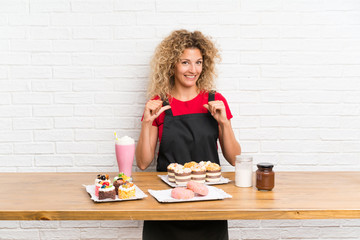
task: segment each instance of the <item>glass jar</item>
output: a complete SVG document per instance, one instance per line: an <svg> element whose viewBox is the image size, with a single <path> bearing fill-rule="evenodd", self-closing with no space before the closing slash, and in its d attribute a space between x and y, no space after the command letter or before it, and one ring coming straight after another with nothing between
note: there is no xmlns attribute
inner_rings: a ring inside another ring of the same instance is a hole
<svg viewBox="0 0 360 240"><path fill-rule="evenodd" d="M270 191L274 188L275 180L275 174L272 170L274 165L270 163L261 163L257 164L257 166L258 168L256 172L256 188L261 191Z"/></svg>
<svg viewBox="0 0 360 240"><path fill-rule="evenodd" d="M238 155L237 157L236 155L235 172L235 185L238 187L250 187L254 184L252 184L253 174L253 160L251 156L244 156Z"/></svg>

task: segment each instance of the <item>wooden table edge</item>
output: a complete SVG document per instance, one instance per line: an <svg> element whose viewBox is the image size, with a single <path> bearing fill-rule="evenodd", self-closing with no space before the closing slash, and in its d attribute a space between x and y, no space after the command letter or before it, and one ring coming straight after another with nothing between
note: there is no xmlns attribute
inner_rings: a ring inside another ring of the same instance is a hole
<svg viewBox="0 0 360 240"><path fill-rule="evenodd" d="M253 211L255 210L243 211L194 211L180 212L174 219L174 211L149 211L148 215L145 211L128 211L114 211L113 210L100 212L96 211L24 211L0 211L0 220L81 220L255 220L278 219L356 219L356 218L360 219L360 210L287 210L281 211L265 210Z"/></svg>

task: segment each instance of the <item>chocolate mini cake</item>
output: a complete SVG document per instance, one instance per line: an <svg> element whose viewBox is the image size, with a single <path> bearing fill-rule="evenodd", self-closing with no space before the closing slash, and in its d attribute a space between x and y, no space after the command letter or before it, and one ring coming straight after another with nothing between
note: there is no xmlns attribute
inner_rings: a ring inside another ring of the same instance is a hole
<svg viewBox="0 0 360 240"><path fill-rule="evenodd" d="M191 179L192 180L199 183L205 183L206 177L206 167L204 166L197 165L192 168L192 172Z"/></svg>
<svg viewBox="0 0 360 240"><path fill-rule="evenodd" d="M215 163L211 163L207 165L206 170L206 182L218 182L220 180L221 176L221 167L217 164Z"/></svg>
<svg viewBox="0 0 360 240"><path fill-rule="evenodd" d="M182 165L177 163L172 163L168 165L167 169L168 177L168 181L174 183L175 183L175 169L179 167L182 167Z"/></svg>
<svg viewBox="0 0 360 240"><path fill-rule="evenodd" d="M118 190L119 186L120 186L126 183L126 182L130 182L132 180L131 177L126 176L124 173L119 173L117 177L116 175L113 180L114 183L113 184L115 188L116 195L118 195Z"/></svg>
<svg viewBox="0 0 360 240"><path fill-rule="evenodd" d="M116 194L118 193L118 188L126 182L127 181L122 180L124 179L119 178L119 179L115 181L115 178L113 184L114 185Z"/></svg>
<svg viewBox="0 0 360 240"><path fill-rule="evenodd" d="M177 185L186 185L191 179L191 169L189 168L176 168L175 171L175 181Z"/></svg>
<svg viewBox="0 0 360 240"><path fill-rule="evenodd" d="M115 187L112 185L108 186L104 185L99 189L99 200L108 199L106 198L114 199L116 198Z"/></svg>

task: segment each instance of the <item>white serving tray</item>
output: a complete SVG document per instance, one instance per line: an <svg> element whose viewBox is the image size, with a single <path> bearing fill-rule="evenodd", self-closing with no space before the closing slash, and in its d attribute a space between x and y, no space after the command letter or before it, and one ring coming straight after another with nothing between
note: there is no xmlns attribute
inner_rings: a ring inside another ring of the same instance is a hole
<svg viewBox="0 0 360 240"><path fill-rule="evenodd" d="M226 184L230 182L231 181L227 178L223 178L225 177L221 176L220 180L216 182L205 182L206 185L213 185ZM158 177L160 177L162 181L163 181L168 184L168 185L172 187L176 187L181 186L169 181L168 179L168 175L158 175Z"/></svg>
<svg viewBox="0 0 360 240"><path fill-rule="evenodd" d="M171 197L171 191L174 189L160 190L153 190L149 189L148 191L158 202L163 203L168 203L189 202L199 201L216 200L221 200L227 198L232 198L232 196L221 189L212 186L208 186L209 192L207 196L201 196L197 195L194 197L190 199L175 199Z"/></svg>
<svg viewBox="0 0 360 240"><path fill-rule="evenodd" d="M119 201L136 200L141 199L147 197L147 196L140 188L135 185L135 197L134 197L127 199L119 199L117 195L115 199L107 198L108 199L99 200L99 199L95 194L95 185L83 185L86 189L86 191L90 194L91 198L94 202L112 202Z"/></svg>

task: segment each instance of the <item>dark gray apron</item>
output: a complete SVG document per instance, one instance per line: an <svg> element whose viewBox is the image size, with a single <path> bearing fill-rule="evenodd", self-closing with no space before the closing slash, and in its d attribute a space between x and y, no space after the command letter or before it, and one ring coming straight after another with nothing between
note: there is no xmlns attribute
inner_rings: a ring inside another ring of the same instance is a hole
<svg viewBox="0 0 360 240"><path fill-rule="evenodd" d="M167 109L165 115L162 137L157 162L157 171L162 172L167 171L167 166L171 163L177 163L184 164L191 161L199 162L202 161L211 161L219 164L219 159L217 149L217 142L219 129L217 121L212 117L210 113L202 113L173 116L171 109ZM144 221L143 234L143 240L156 240L169 239L174 240L178 239L215 240L228 240L228 231L227 220L206 220L202 221ZM213 101L215 97L215 93L209 93L209 101ZM164 102L164 106L168 104Z"/></svg>

